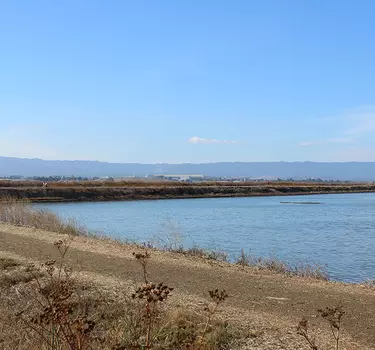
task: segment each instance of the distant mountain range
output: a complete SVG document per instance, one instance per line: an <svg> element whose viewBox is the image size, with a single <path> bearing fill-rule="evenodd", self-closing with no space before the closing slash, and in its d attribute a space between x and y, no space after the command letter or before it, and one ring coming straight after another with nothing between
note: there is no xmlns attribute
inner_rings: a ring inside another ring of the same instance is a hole
<svg viewBox="0 0 375 350"><path fill-rule="evenodd" d="M92 161L49 161L38 159L28 159L5 157L0 157L0 177L15 175L28 176L51 176L55 175L68 176L83 176L92 177L97 176L101 177L108 176L116 177L127 176L143 176L155 174L199 174L207 176L226 177L245 177L274 179L275 178L292 178L296 179L315 178L331 180L375 181L375 162L337 162L329 163L307 162L228 162L193 164L188 163L180 164L150 164L128 163L111 163Z"/></svg>

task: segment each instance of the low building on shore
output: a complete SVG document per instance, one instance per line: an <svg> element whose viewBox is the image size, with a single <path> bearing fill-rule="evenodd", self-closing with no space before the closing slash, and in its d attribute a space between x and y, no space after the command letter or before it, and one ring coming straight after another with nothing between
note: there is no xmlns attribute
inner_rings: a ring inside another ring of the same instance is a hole
<svg viewBox="0 0 375 350"><path fill-rule="evenodd" d="M166 180L177 181L184 182L188 182L201 181L204 179L204 175L190 174L156 174L151 177L155 179Z"/></svg>

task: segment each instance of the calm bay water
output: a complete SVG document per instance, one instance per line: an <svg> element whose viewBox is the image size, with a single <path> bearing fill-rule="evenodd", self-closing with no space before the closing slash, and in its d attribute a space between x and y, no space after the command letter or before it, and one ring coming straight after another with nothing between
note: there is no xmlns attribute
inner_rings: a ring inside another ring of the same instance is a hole
<svg viewBox="0 0 375 350"><path fill-rule="evenodd" d="M275 197L228 198L165 200L122 202L105 202L38 204L36 206L50 209L64 217L74 218L92 230L101 232L109 236L134 240L144 242L166 237L176 231L183 236L186 247L196 244L205 248L225 250L232 257L240 255L241 248L258 256L276 256L291 263L306 262L327 265L331 279L353 282L359 282L369 278L375 280L375 194L368 194L346 194ZM322 204L281 204L280 201L297 202L319 202Z"/></svg>

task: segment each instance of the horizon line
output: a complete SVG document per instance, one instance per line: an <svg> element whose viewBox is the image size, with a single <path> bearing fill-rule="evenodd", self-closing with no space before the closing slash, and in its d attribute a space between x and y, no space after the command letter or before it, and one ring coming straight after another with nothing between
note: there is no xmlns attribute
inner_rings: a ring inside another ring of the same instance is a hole
<svg viewBox="0 0 375 350"><path fill-rule="evenodd" d="M281 160L273 161L224 161L202 162L183 162L179 163L167 162L159 162L155 163L149 162L150 163L134 162L116 162L96 160L88 160L66 159L49 159L21 157L15 157L1 156L0 154L0 158L4 158L20 160L34 160L46 162L89 162L93 163L114 164L126 164L149 165L161 165L165 164L172 165L194 165L211 164L234 163L318 163L322 164L343 163L375 163L375 161L358 161L354 160L348 161L312 161L308 160L300 161L285 161Z"/></svg>

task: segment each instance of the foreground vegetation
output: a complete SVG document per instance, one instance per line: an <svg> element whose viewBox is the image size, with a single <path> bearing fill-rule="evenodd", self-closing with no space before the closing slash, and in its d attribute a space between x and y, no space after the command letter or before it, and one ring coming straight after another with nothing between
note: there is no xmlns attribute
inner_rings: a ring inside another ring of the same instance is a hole
<svg viewBox="0 0 375 350"><path fill-rule="evenodd" d="M248 337L256 336L233 324L218 315L222 306L229 297L225 290L208 290L208 302L199 310L172 307L168 306L168 300L173 297L174 288L161 282L157 283L150 282L148 270L151 256L147 250L132 253L140 267L139 273L143 282L127 290L119 282L119 287L109 292L105 291L92 284L79 281L72 268L64 262L69 250L69 241L58 240L54 244L59 253L59 259L46 261L42 265L27 264L8 258L0 258L0 343L3 350L18 349L86 350L91 349L123 350L128 349L182 349L211 350L240 349ZM318 311L332 332L332 342L336 350L341 349L340 336L342 319L345 313L340 305ZM315 337L309 333L308 318L303 318L296 327L296 333L305 339L307 346L314 350L324 349L317 345Z"/></svg>
<svg viewBox="0 0 375 350"><path fill-rule="evenodd" d="M173 288L161 283L153 283L148 280L147 267L151 256L147 253L133 253L140 265L144 280L132 293L125 290L104 293L94 285L82 283L75 278L73 270L63 262L69 248L68 242L58 241L54 244L61 255L59 261L47 261L40 266L32 265L24 265L12 259L0 259L0 284L1 296L0 300L1 322L0 342L3 349L66 349L73 350L96 349L208 349L232 349L239 340L238 333L226 323L214 318L220 307L227 297L225 291L213 290L208 292L211 301L198 313L188 310L170 310L166 305L169 298L173 296Z"/></svg>

